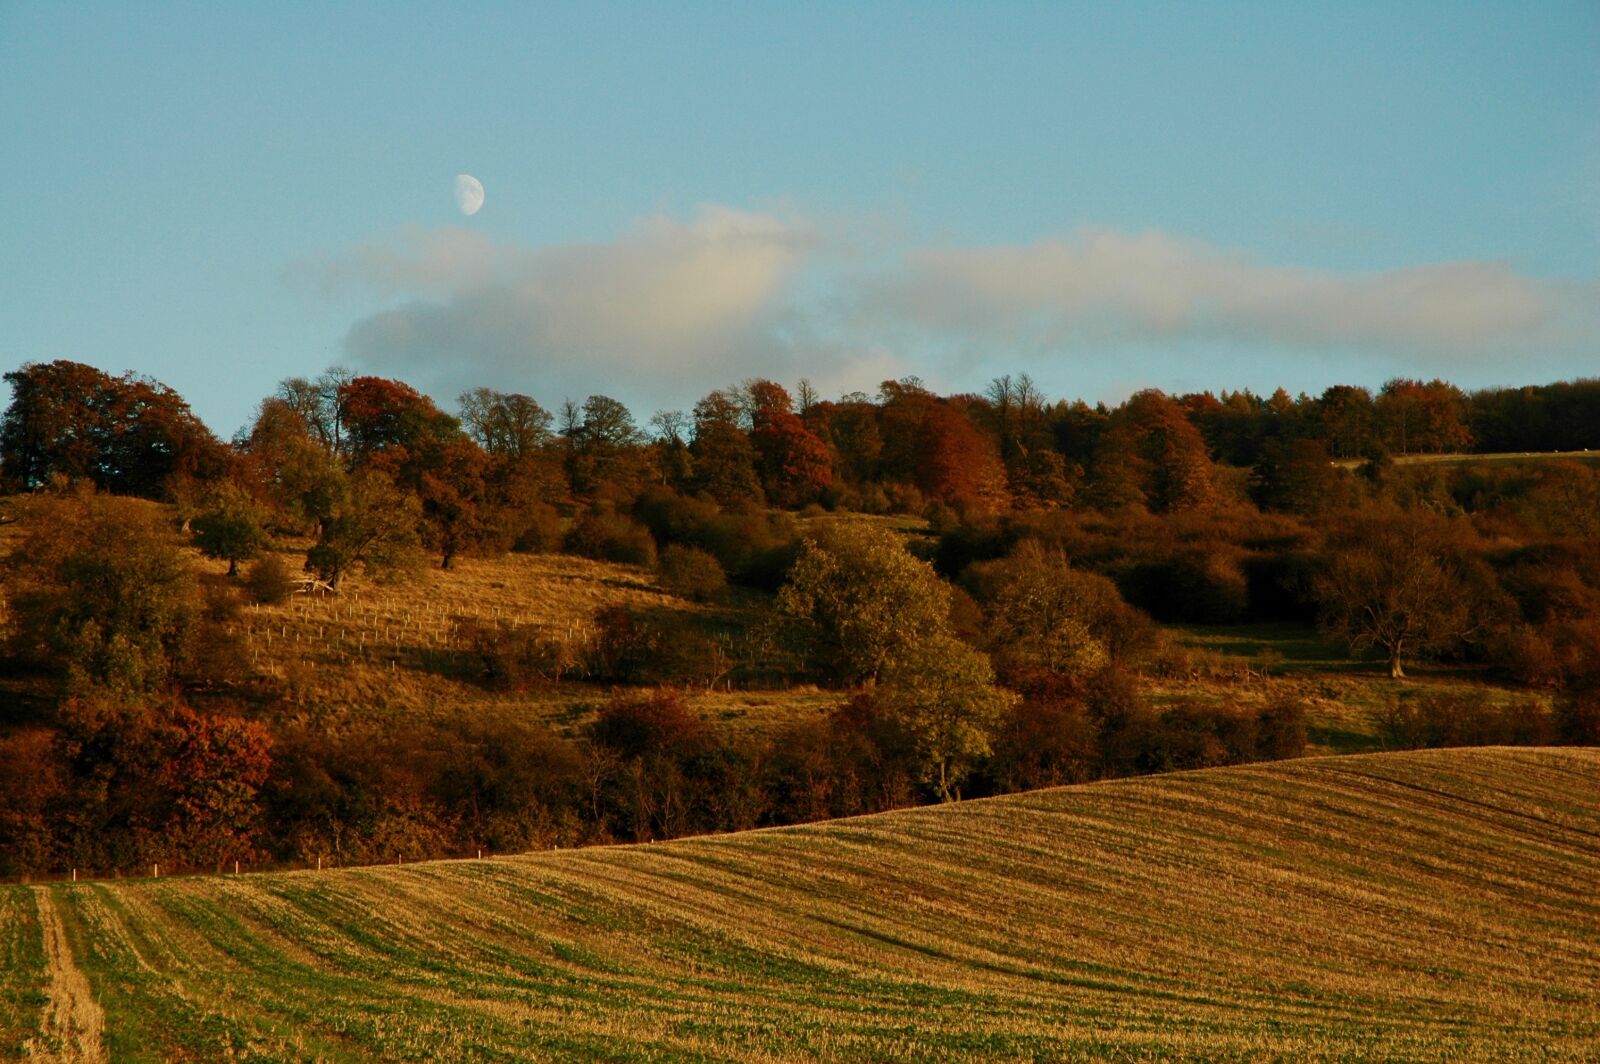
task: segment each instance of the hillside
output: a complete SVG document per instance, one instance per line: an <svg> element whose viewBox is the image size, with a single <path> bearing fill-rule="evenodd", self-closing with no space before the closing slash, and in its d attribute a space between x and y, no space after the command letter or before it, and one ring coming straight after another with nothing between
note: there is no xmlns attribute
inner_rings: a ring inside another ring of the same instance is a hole
<svg viewBox="0 0 1600 1064"><path fill-rule="evenodd" d="M581 643L593 630L597 610L621 606L725 638L756 629L766 616L767 603L758 592L736 592L720 605L696 603L669 593L651 569L560 554L511 554L493 558L462 558L448 572L429 566L394 584L353 578L340 596L296 594L278 605L244 604L228 628L240 641L240 669L278 694L281 713L312 709L320 719L422 717L534 719L567 733L590 719L606 686L564 679L507 691L483 682L467 634L472 627L504 632L519 627ZM1383 748L1382 714L1392 700L1431 691L1467 692L1496 704L1548 703L1547 694L1495 682L1482 671L1416 662L1409 680L1392 681L1373 663L1351 657L1346 647L1303 624L1164 626L1174 644L1198 653L1191 675L1146 678L1141 687L1157 706L1193 698L1253 707L1282 696L1300 699L1308 709L1309 753L1364 752ZM841 703L847 695L806 685L770 686L771 676L749 687L750 670L734 669L732 683L710 690L687 683L682 693L697 714L729 729L767 733ZM187 551L192 565L219 581L227 564ZM876 522L905 534L925 533L925 524L903 518ZM286 566L297 572L301 555L282 550Z"/></svg>
<svg viewBox="0 0 1600 1064"><path fill-rule="evenodd" d="M333 872L3 888L0 892L0 1053L77 1021L92 1031L61 1046L70 1060L108 1050L115 1060L898 1059L1592 1059L1600 1023L1600 750L1477 749L1319 759L1119 781L800 827L659 844Z"/></svg>

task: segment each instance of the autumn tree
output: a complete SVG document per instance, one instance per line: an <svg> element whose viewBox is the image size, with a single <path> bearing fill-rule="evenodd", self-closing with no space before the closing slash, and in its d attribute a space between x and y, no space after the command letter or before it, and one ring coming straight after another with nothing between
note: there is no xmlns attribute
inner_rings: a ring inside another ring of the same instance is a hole
<svg viewBox="0 0 1600 1064"><path fill-rule="evenodd" d="M883 445L878 423L878 409L863 393L852 393L835 402L819 402L807 414L807 421L836 455L835 469L846 480L854 484L860 484L876 478Z"/></svg>
<svg viewBox="0 0 1600 1064"><path fill-rule="evenodd" d="M1137 430L1125 419L1119 418L1107 424L1097 436L1088 479L1088 499L1096 508L1109 512L1145 507L1147 501L1146 486L1151 479L1150 464L1141 452Z"/></svg>
<svg viewBox="0 0 1600 1064"><path fill-rule="evenodd" d="M566 452L566 471L573 493L589 498L607 487L627 493L636 490L637 481L643 470L640 451L643 438L628 408L619 401L604 395L590 395L581 406L570 402L563 408L561 429Z"/></svg>
<svg viewBox="0 0 1600 1064"><path fill-rule="evenodd" d="M551 442L552 415L530 397L516 393L503 393L480 387L462 394L459 400L462 425L475 441L490 455L523 458L532 456Z"/></svg>
<svg viewBox="0 0 1600 1064"><path fill-rule="evenodd" d="M344 407L345 389L355 378L351 372L340 367L332 367L314 379L292 377L280 382L272 398L294 413L304 426L309 436L328 456L342 458L346 452Z"/></svg>
<svg viewBox="0 0 1600 1064"><path fill-rule="evenodd" d="M814 500L832 484L832 461L826 446L793 411L791 398L782 386L767 380L756 380L745 385L752 427L751 442L757 455L760 478L768 499L778 506L795 507Z"/></svg>
<svg viewBox="0 0 1600 1064"><path fill-rule="evenodd" d="M272 735L262 723L227 714L202 714L181 705L174 709L164 729L166 755L158 779L169 803L165 823L158 826L159 835L169 852L185 863L219 868L228 861L258 858L257 838L262 828L262 792L272 768Z"/></svg>
<svg viewBox="0 0 1600 1064"><path fill-rule="evenodd" d="M1521 506L1522 512L1543 528L1556 535L1576 537L1591 544L1600 544L1600 469L1572 461L1560 461L1543 466L1536 481Z"/></svg>
<svg viewBox="0 0 1600 1064"><path fill-rule="evenodd" d="M55 477L85 481L106 492L160 499L173 476L213 481L227 473L227 452L177 393L162 384L131 374L115 377L81 363L61 360L49 363L29 363L4 375L12 390L12 401L0 419L0 489L11 492L31 491Z"/></svg>
<svg viewBox="0 0 1600 1064"><path fill-rule="evenodd" d="M462 405L473 430L494 449L493 455L461 429L456 419L439 411L432 401L399 382L358 376L339 391L350 452L360 465L389 476L396 488L415 495L422 515L418 531L425 545L440 555L441 567L448 569L460 553L504 550L515 536L512 507L533 504L535 471L531 467L547 434L548 415L528 398L479 390L462 396Z"/></svg>
<svg viewBox="0 0 1600 1064"><path fill-rule="evenodd" d="M1073 571L1063 554L1028 539L1008 558L972 566L968 580L984 605L989 648L1011 682L1023 686L1054 678L1077 682L1110 664L1117 629L1123 626L1130 610L1101 576Z"/></svg>
<svg viewBox="0 0 1600 1064"><path fill-rule="evenodd" d="M1333 465L1323 441L1307 438L1296 438L1287 441L1269 440L1263 444L1260 457L1251 474L1249 489L1252 498L1261 508L1308 515L1333 508L1350 499L1345 474Z"/></svg>
<svg viewBox="0 0 1600 1064"><path fill-rule="evenodd" d="M888 664L907 649L947 629L950 606L950 593L928 564L911 556L895 535L863 521L837 523L806 539L784 587L779 592L776 608L789 636L805 655L840 683L853 684L878 677Z"/></svg>
<svg viewBox="0 0 1600 1064"><path fill-rule="evenodd" d="M346 486L347 475L343 461L314 437L301 415L286 400L276 396L263 400L251 425L237 436L234 445L241 458L240 471L268 505L272 524L299 534L320 535L331 521Z"/></svg>
<svg viewBox="0 0 1600 1064"><path fill-rule="evenodd" d="M1027 373L1015 377L1004 375L991 381L984 394L1012 499L1017 506L1026 509L1063 505L1071 502L1075 489L1074 481L1080 474L1054 447L1054 433L1044 395Z"/></svg>
<svg viewBox="0 0 1600 1064"><path fill-rule="evenodd" d="M1211 504L1215 496L1212 465L1202 437L1181 406L1157 390L1148 390L1137 393L1112 415L1097 448L1091 474L1092 497L1105 509L1139 504L1158 514L1199 509Z"/></svg>
<svg viewBox="0 0 1600 1064"><path fill-rule="evenodd" d="M29 534L8 561L8 595L13 615L13 643L22 656L65 671L68 689L137 693L161 688L188 659L199 616L197 584L162 514L149 504L127 498L89 496L35 501L28 516Z"/></svg>
<svg viewBox="0 0 1600 1064"><path fill-rule="evenodd" d="M1341 458L1362 457L1369 453L1377 441L1377 414L1370 392L1365 388L1336 384L1326 389L1315 402L1314 415L1318 436L1324 442L1330 455Z"/></svg>
<svg viewBox="0 0 1600 1064"><path fill-rule="evenodd" d="M696 491L708 494L724 505L748 502L761 502L763 498L756 470L756 450L741 426L741 405L738 398L718 389L696 403L693 415L693 434L688 450L693 463L692 485Z"/></svg>
<svg viewBox="0 0 1600 1064"><path fill-rule="evenodd" d="M993 439L976 427L963 411L943 402L926 409L917 435L916 484L924 493L942 502L981 512L993 512L1004 509L1008 500L1006 472Z"/></svg>
<svg viewBox="0 0 1600 1064"><path fill-rule="evenodd" d="M497 479L494 461L471 440L464 438L430 440L421 445L401 473L417 493L423 516L422 534L425 544L441 556L441 568L450 569L455 558L461 553L500 552L509 546L514 533L513 507L523 500L515 479ZM507 478L514 475L509 464L500 470Z"/></svg>
<svg viewBox="0 0 1600 1064"><path fill-rule="evenodd" d="M880 442L876 472L882 480L891 482L916 483L919 477L919 460L924 448L923 425L930 411L938 405L939 399L914 375L895 381L884 381L879 386L877 400L877 432Z"/></svg>
<svg viewBox="0 0 1600 1064"><path fill-rule="evenodd" d="M1425 383L1417 380L1394 378L1384 385L1375 403L1376 418L1381 429L1384 443L1390 451L1400 454L1464 451L1471 446L1472 436L1468 424L1468 399L1458 388L1438 379Z"/></svg>
<svg viewBox="0 0 1600 1064"><path fill-rule="evenodd" d="M1391 677L1402 678L1404 659L1448 648L1472 631L1474 621L1463 559L1449 520L1430 511L1375 508L1360 515L1330 540L1327 568L1313 583L1325 629L1346 639L1353 649L1376 647L1386 656Z"/></svg>
<svg viewBox="0 0 1600 1064"><path fill-rule="evenodd" d="M356 463L371 461L379 452L399 448L410 451L428 439L449 439L461 434L456 419L438 410L432 401L403 382L361 375L338 387L338 400L348 452ZM390 471L399 462L390 462Z"/></svg>
<svg viewBox="0 0 1600 1064"><path fill-rule="evenodd" d="M658 483L678 491L691 490L694 473L694 463L687 439L689 420L681 410L658 410L650 419L649 423L655 434L655 461Z"/></svg>

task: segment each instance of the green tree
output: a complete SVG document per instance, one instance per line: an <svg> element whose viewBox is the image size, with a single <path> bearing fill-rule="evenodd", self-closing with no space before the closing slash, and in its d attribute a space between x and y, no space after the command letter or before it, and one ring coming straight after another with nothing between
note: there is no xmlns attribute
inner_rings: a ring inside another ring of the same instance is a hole
<svg viewBox="0 0 1600 1064"><path fill-rule="evenodd" d="M924 781L934 786L944 802L959 798L960 786L973 767L991 752L991 741L1014 697L994 685L994 674L987 657L948 633L939 632L900 647L888 663L874 697L885 710L901 722L913 739Z"/></svg>
<svg viewBox="0 0 1600 1064"><path fill-rule="evenodd" d="M336 590L345 574L357 565L376 577L385 578L415 566L420 545L418 528L423 516L416 496L398 490L387 476L374 470L358 470L343 481L341 491L323 528L318 542L307 554L307 567Z"/></svg>
<svg viewBox="0 0 1600 1064"><path fill-rule="evenodd" d="M229 561L228 577L237 576L239 563L259 556L268 543L259 506L241 489L231 482L222 482L210 491L199 505L199 512L192 522L196 534L195 543L206 556Z"/></svg>
<svg viewBox="0 0 1600 1064"><path fill-rule="evenodd" d="M1126 611L1120 602L1109 602L1101 581L1092 575L1074 572L1060 551L1048 552L1033 541L1025 541L1010 558L974 566L974 580L985 602L990 647L1011 683L1042 677L1082 679L1108 665L1111 655L1108 646L1093 630L1104 622L1106 613Z"/></svg>
<svg viewBox="0 0 1600 1064"><path fill-rule="evenodd" d="M149 504L126 498L86 496L35 500L27 517L31 532L8 561L8 591L14 613L13 640L22 655L63 670L70 690L139 693L161 688L188 659L199 616L197 584L161 512Z"/></svg>
<svg viewBox="0 0 1600 1064"><path fill-rule="evenodd" d="M853 684L877 677L891 660L904 655L905 649L946 630L951 594L928 564L912 557L894 534L861 521L837 523L806 539L786 585L778 593L777 610L787 632L807 656L839 682Z"/></svg>

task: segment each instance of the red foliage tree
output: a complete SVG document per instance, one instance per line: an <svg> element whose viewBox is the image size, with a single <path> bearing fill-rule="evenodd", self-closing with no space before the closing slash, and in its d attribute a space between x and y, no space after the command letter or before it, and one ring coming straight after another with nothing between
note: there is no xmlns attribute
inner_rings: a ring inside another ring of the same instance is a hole
<svg viewBox="0 0 1600 1064"><path fill-rule="evenodd" d="M170 817L163 833L177 860L199 866L219 866L229 860L248 860L257 856L254 840L261 827L259 793L272 769L270 732L260 723L229 715L203 715L181 706L174 713L167 733L169 752L161 773L161 785L171 797Z"/></svg>
<svg viewBox="0 0 1600 1064"><path fill-rule="evenodd" d="M1161 513L1198 509L1210 504L1215 494L1212 465L1203 438L1179 404L1155 389L1137 393L1115 412L1097 448L1092 471L1092 489L1098 505L1112 509L1133 504Z"/></svg>
<svg viewBox="0 0 1600 1064"><path fill-rule="evenodd" d="M115 377L85 364L61 360L49 363L30 363L5 375L14 399L0 418L0 485L7 491L31 491L55 476L87 481L111 493L161 498L172 477L211 481L228 473L228 454L177 393L163 385L131 374Z"/></svg>
<svg viewBox="0 0 1600 1064"><path fill-rule="evenodd" d="M1470 401L1458 388L1438 379L1427 382L1397 378L1385 383L1375 405L1385 444L1389 450L1401 454L1464 451L1472 445L1472 434L1467 425Z"/></svg>
<svg viewBox="0 0 1600 1064"><path fill-rule="evenodd" d="M357 464L367 460L375 453L396 446L411 450L429 438L450 438L461 434L456 419L438 410L432 401L401 381L365 376L354 378L338 387L338 397L347 447Z"/></svg>
<svg viewBox="0 0 1600 1064"><path fill-rule="evenodd" d="M1008 497L1006 471L993 438L977 429L963 412L945 404L934 404L927 409L920 426L917 451L917 484L926 494L945 503L982 511L996 511L1005 507Z"/></svg>

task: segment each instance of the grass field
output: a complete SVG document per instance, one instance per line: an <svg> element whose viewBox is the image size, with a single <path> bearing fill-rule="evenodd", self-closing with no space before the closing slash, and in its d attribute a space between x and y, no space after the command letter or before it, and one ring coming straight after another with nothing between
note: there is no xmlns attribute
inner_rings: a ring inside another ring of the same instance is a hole
<svg viewBox="0 0 1600 1064"><path fill-rule="evenodd" d="M1600 452L1584 450L1560 452L1517 452L1424 454L1395 455L1391 458L1396 465L1460 465L1469 464L1514 465L1532 462L1561 461L1576 461L1590 463L1600 463ZM1335 459L1334 465L1349 469L1357 468L1366 462L1363 458Z"/></svg>
<svg viewBox="0 0 1600 1064"><path fill-rule="evenodd" d="M1262 704L1279 695L1300 699L1308 708L1308 751L1312 754L1370 752L1385 748L1384 716L1394 701L1441 693L1467 694L1490 705L1535 705L1548 708L1550 692L1491 683L1482 668L1408 661L1406 679L1390 679L1383 660L1351 657L1342 643L1324 637L1309 625L1266 623L1228 626L1169 626L1163 630L1175 645L1204 652L1215 676L1150 680L1145 689L1157 704L1198 698L1238 705Z"/></svg>
<svg viewBox="0 0 1600 1064"><path fill-rule="evenodd" d="M1595 1060L1600 1032L1600 750L1475 749L1317 759L1115 782L799 827L661 844L332 872L0 888L0 1051L62 1049L63 1059L164 1060L1244 1060Z"/></svg>

